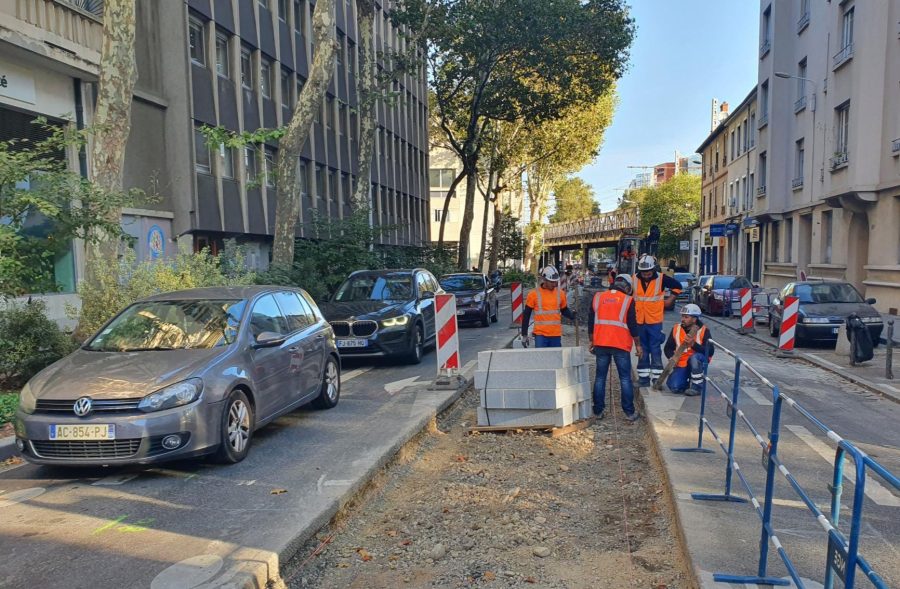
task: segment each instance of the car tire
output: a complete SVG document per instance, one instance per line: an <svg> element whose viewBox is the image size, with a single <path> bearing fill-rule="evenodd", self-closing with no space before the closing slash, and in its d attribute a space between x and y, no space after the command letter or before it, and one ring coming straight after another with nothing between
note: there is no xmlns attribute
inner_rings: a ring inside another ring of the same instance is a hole
<svg viewBox="0 0 900 589"><path fill-rule="evenodd" d="M235 389L227 398L224 404L221 421L220 445L215 457L218 462L230 464L242 461L249 452L254 426L254 418L253 409L246 394L241 390Z"/></svg>
<svg viewBox="0 0 900 589"><path fill-rule="evenodd" d="M496 323L499 321L499 303L497 303L494 308L494 312L492 316L491 317L491 322Z"/></svg>
<svg viewBox="0 0 900 589"><path fill-rule="evenodd" d="M490 307L488 304L488 308L486 308L484 313L481 319L481 327L489 327L491 322L490 315L491 315L490 311Z"/></svg>
<svg viewBox="0 0 900 589"><path fill-rule="evenodd" d="M411 338L410 347L405 357L406 362L409 364L421 364L424 354L424 330L421 323L417 322L414 327L414 331Z"/></svg>
<svg viewBox="0 0 900 589"><path fill-rule="evenodd" d="M319 396L313 402L313 406L318 409L330 409L335 407L338 403L340 395L341 384L340 379L340 368L337 359L333 356L328 356L324 367Z"/></svg>

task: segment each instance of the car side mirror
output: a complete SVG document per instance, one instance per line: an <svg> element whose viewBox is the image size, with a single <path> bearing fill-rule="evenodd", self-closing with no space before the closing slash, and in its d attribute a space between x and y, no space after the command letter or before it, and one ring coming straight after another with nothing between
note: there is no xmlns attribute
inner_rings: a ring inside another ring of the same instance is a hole
<svg viewBox="0 0 900 589"><path fill-rule="evenodd" d="M875 298L867 298L866 301L867 304L871 305L875 305L877 301Z"/></svg>
<svg viewBox="0 0 900 589"><path fill-rule="evenodd" d="M280 345L285 341L286 337L277 333L268 331L264 331L257 335L253 348L261 348L274 347Z"/></svg>
<svg viewBox="0 0 900 589"><path fill-rule="evenodd" d="M420 295L420 299L423 300L435 299L435 293L430 291L426 291Z"/></svg>

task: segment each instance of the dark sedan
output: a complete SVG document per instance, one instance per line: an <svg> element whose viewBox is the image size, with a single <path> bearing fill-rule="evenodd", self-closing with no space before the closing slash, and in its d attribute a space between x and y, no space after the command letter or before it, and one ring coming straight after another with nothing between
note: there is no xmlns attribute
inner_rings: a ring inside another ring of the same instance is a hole
<svg viewBox="0 0 900 589"><path fill-rule="evenodd" d="M740 291L745 288L750 288L754 296L761 289L753 286L747 278L743 276L726 275L722 276L718 275L710 278L703 284L699 293L699 306L704 313L712 315L724 315L735 305L739 303Z"/></svg>
<svg viewBox="0 0 900 589"><path fill-rule="evenodd" d="M883 318L872 306L877 301L873 298L864 299L852 284L844 282L794 282L785 286L777 297L773 299L769 312L769 333L774 337L779 334L783 315L785 298L790 296L799 298L799 308L795 336L796 342L835 343L841 326L850 314L857 314L866 325L874 342L878 343L883 327Z"/></svg>
<svg viewBox="0 0 900 589"><path fill-rule="evenodd" d="M680 301L689 301L691 294L691 290L696 281L696 277L692 273L676 272L673 277L680 282L682 286L682 292L676 297Z"/></svg>
<svg viewBox="0 0 900 589"><path fill-rule="evenodd" d="M320 306L334 331L341 356L400 357L413 364L420 364L426 347L433 344L436 340L434 295L443 292L437 280L429 271L422 269L403 270L359 271L352 274L343 282L329 302Z"/></svg>
<svg viewBox="0 0 900 589"><path fill-rule="evenodd" d="M712 275L701 275L691 287L690 289L689 302L699 306L700 300L700 293L705 285L712 277Z"/></svg>
<svg viewBox="0 0 900 589"><path fill-rule="evenodd" d="M484 327L488 327L490 323L498 321L499 305L496 289L481 273L458 273L442 276L440 280L441 287L447 292L456 296L458 322L479 322Z"/></svg>

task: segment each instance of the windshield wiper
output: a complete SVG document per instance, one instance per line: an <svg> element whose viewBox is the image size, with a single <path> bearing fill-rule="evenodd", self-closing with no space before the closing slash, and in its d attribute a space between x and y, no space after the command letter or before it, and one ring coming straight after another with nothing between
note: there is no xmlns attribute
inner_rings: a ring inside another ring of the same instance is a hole
<svg viewBox="0 0 900 589"><path fill-rule="evenodd" d="M179 349L183 348L179 348L164 346L153 346L155 347L139 348L125 348L116 351L125 352L148 351L170 351Z"/></svg>

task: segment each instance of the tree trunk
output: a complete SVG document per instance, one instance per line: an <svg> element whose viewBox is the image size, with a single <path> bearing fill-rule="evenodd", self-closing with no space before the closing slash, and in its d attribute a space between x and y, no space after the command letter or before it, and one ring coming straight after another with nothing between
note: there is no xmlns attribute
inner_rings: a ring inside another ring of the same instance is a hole
<svg viewBox="0 0 900 589"><path fill-rule="evenodd" d="M489 272L493 273L498 267L501 232L500 229L503 222L501 204L499 194L496 194L493 203L493 222L492 241L489 264Z"/></svg>
<svg viewBox="0 0 900 589"><path fill-rule="evenodd" d="M492 169L488 177L488 184L486 192L483 193L484 201L484 207L482 228L481 235L481 244L478 261L479 259L478 267L483 270L486 265L487 239L487 232L490 209L490 205L492 201L491 196L493 194L495 173Z"/></svg>
<svg viewBox="0 0 900 589"><path fill-rule="evenodd" d="M359 139L357 161L358 171L356 188L352 198L352 206L356 211L364 207L371 209L371 173L377 124L376 108L377 100L375 73L374 24L375 7L374 0L357 0L357 23L359 47L359 76L357 82L358 101Z"/></svg>
<svg viewBox="0 0 900 589"><path fill-rule="evenodd" d="M459 239L458 268L461 270L467 270L470 250L470 242L469 244L474 217L474 205L477 181L477 157L469 155L463 163L464 169L466 176L466 197L460 231Z"/></svg>
<svg viewBox="0 0 900 589"><path fill-rule="evenodd" d="M439 233L438 248L442 249L444 244L445 226L449 211L451 200L454 197L456 188L465 176L465 171L459 173L451 184L446 194L443 206Z"/></svg>
<svg viewBox="0 0 900 589"><path fill-rule="evenodd" d="M334 39L335 33L334 10L335 0L318 0L313 11L312 21L314 34L315 52L309 76L299 96L292 116L279 143L277 189L272 265L289 266L293 264L296 230L301 207L298 177L299 157L302 148L309 136L316 112L320 111L326 90L333 76L335 67L334 61L336 49Z"/></svg>
<svg viewBox="0 0 900 589"><path fill-rule="evenodd" d="M526 233L526 248L525 259L526 269L536 273L540 270L539 266L540 242L539 236L542 232L542 224L543 212L546 202L542 182L539 174L532 170L528 179L529 217L529 223Z"/></svg>
<svg viewBox="0 0 900 589"><path fill-rule="evenodd" d="M134 49L136 19L135 14L135 0L107 0L104 5L103 26L103 37L100 62L98 91L94 116L95 131L92 140L91 150L92 180L101 189L110 192L121 192L123 188L123 173L126 145L130 133L132 96L137 76ZM116 260L118 252L118 241L102 235L103 241L87 248L89 280L92 259ZM111 213L110 220L118 221L122 213L117 210Z"/></svg>

